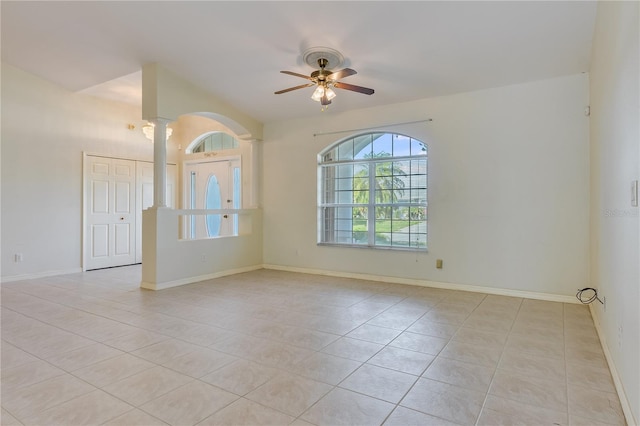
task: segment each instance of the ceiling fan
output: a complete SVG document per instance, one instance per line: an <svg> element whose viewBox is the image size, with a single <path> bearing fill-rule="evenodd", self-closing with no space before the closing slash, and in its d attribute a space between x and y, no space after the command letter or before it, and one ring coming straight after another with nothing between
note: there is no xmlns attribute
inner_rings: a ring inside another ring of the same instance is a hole
<svg viewBox="0 0 640 426"><path fill-rule="evenodd" d="M274 93L280 94L308 87L317 86L311 97L315 101L320 102L324 109L336 95L332 88L348 90L369 95L374 93L373 89L341 82L339 80L357 73L354 69L346 68L336 71L332 71L332 69L341 66L344 60L343 56L336 50L324 47L314 47L306 50L303 54L304 61L309 65L313 67L319 67L319 69L311 73L309 76L289 71L281 71L281 73L300 77L311 81L309 83L281 90Z"/></svg>

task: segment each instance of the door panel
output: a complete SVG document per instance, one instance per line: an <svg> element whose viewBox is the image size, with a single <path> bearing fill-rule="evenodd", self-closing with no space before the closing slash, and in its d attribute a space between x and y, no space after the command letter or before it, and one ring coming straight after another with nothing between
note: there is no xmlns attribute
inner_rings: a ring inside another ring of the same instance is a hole
<svg viewBox="0 0 640 426"><path fill-rule="evenodd" d="M109 253L108 246L108 233L109 229L108 225L93 225L91 229L92 239L93 244L91 245L92 253L93 258L102 258L107 257Z"/></svg>

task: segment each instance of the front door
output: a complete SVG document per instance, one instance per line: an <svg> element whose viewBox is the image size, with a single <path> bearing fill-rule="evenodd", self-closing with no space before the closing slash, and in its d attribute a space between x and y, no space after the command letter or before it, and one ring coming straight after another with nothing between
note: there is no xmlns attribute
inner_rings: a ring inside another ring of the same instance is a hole
<svg viewBox="0 0 640 426"><path fill-rule="evenodd" d="M240 171L239 160L224 160L219 161L192 163L185 164L185 207L189 209L240 209ZM196 239L236 235L238 226L237 215L221 214L187 216L185 223L185 236L189 239Z"/></svg>

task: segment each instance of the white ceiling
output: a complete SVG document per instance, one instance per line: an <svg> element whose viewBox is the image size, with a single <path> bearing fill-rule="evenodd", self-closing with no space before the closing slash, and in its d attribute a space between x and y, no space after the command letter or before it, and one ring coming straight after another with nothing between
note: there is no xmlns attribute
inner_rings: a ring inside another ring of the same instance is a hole
<svg viewBox="0 0 640 426"><path fill-rule="evenodd" d="M263 122L320 114L320 105L310 99L312 87L275 96L274 91L306 83L303 79L278 72L285 69L307 75L314 70L303 62L302 53L307 47L326 46L339 50L345 57L344 67L354 68L358 73L344 82L374 88L376 92L372 97L339 89L329 112L368 107L578 73L588 71L596 5L595 1L500 1L496 2L418 1L273 2L269 1L133 1L113 2L1 1L2 61L61 85L68 89L140 104L140 68L146 63L156 62L200 86L205 90Z"/></svg>

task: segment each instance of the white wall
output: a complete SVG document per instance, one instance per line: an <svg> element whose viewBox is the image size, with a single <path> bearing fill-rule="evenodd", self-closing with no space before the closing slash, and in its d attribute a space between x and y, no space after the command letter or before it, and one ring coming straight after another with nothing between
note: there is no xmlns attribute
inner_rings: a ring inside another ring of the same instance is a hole
<svg viewBox="0 0 640 426"><path fill-rule="evenodd" d="M599 2L593 46L590 79L591 109L591 232L591 274L592 286L598 288L601 298L606 296L606 311L601 304L593 304L593 312L601 334L601 339L621 383L623 394L628 402L626 414L633 413L635 420L626 417L629 424L636 424L640 419L640 300L640 217L638 207L631 207L630 187L632 180L640 179L639 80L640 73L639 60L639 2Z"/></svg>
<svg viewBox="0 0 640 426"><path fill-rule="evenodd" d="M317 117L266 124L263 150L264 264L283 267L387 276L569 296L588 283L589 174L588 118L583 114L588 101L588 74L582 74L541 81L350 112L337 115L318 111ZM316 155L329 144L358 132L313 136L318 133L364 128L429 118L434 122L383 128L389 131L398 131L422 140L429 145L429 253L316 246L317 182ZM444 270L435 269L435 260L444 259ZM360 96L341 91L334 102L340 102L341 96Z"/></svg>
<svg viewBox="0 0 640 426"><path fill-rule="evenodd" d="M2 232L1 271L2 277L25 276L79 270L81 266L82 198L82 152L152 161L153 144L141 133L141 109L126 104L102 100L83 94L73 93L6 64L2 64L2 189ZM24 262L14 262L14 253L23 253ZM175 149L169 149L169 159L175 159ZM137 128L129 130L127 124L134 124Z"/></svg>

